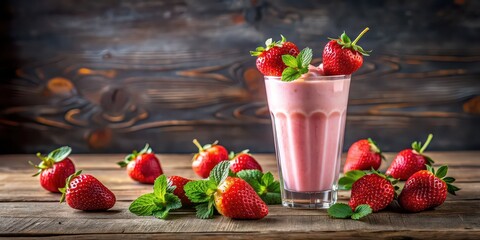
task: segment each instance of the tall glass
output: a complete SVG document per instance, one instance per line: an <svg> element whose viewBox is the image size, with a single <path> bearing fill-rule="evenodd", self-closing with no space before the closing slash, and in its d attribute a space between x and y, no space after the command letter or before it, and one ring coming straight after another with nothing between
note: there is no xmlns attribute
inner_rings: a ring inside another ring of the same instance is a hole
<svg viewBox="0 0 480 240"><path fill-rule="evenodd" d="M283 206L295 208L328 208L337 201L337 183L340 170L341 153L343 142L349 90L351 75L338 75L336 76L314 76L290 82L284 82L278 77L265 77L265 81L268 104L272 119L276 153L282 190L282 202Z"/></svg>

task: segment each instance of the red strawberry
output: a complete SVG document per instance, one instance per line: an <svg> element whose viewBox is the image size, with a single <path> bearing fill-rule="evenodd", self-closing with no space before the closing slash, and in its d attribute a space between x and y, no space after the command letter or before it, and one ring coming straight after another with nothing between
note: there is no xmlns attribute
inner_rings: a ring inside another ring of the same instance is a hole
<svg viewBox="0 0 480 240"><path fill-rule="evenodd" d="M432 167L428 166L428 170L422 170L415 173L409 177L399 197L399 204L406 210L412 212L418 212L439 206L446 200L447 192L456 195L455 191L461 190L460 189L450 184L456 180L450 177L445 177L448 170L448 166L441 166L436 173Z"/></svg>
<svg viewBox="0 0 480 240"><path fill-rule="evenodd" d="M127 173L132 179L141 183L153 184L156 178L163 173L160 162L151 149L147 143L146 146L139 152L135 151L131 154L125 157L124 161L118 162L117 164L122 167L127 167Z"/></svg>
<svg viewBox="0 0 480 240"><path fill-rule="evenodd" d="M91 175L85 174L79 175L81 174L81 170L73 174L67 179L65 187L60 190L63 194L60 202L66 201L69 206L75 209L87 211L93 211L106 210L112 208L116 202L116 198L114 194L98 180Z"/></svg>
<svg viewBox="0 0 480 240"><path fill-rule="evenodd" d="M261 166L260 165L251 154L248 154L249 150L248 149L236 154L235 155L232 151L229 155L230 163L230 170L234 173L238 173L239 171L251 169L251 170L255 169L260 171L262 172L263 171Z"/></svg>
<svg viewBox="0 0 480 240"><path fill-rule="evenodd" d="M185 194L184 187L184 185L191 181L193 181L192 180L179 176L169 176L168 179L169 186L175 186L175 188L172 193L179 197L182 203L182 207L188 207L193 205L192 203Z"/></svg>
<svg viewBox="0 0 480 240"><path fill-rule="evenodd" d="M65 186L65 182L68 177L75 172L75 167L71 159L67 157L71 152L71 147L65 146L55 150L51 152L46 156L42 156L39 152L37 155L42 161L39 165L36 165L31 162L28 162L36 168L39 169L37 173L32 176L40 175L40 183L43 188L51 192L60 192L59 189Z"/></svg>
<svg viewBox="0 0 480 240"><path fill-rule="evenodd" d="M350 39L345 32L337 39L328 38L332 41L328 42L324 48L323 53L323 63L324 73L327 75L347 75L351 74L356 71L362 66L363 62L363 56L369 56L370 51L366 51L361 47L356 44L359 40L370 28L367 28L361 32L352 43Z"/></svg>
<svg viewBox="0 0 480 240"><path fill-rule="evenodd" d="M382 158L384 159L384 157L374 141L369 138L367 139L363 139L356 142L351 145L348 151L346 162L344 168L344 173L353 170L368 170L372 169L376 170L380 167Z"/></svg>
<svg viewBox="0 0 480 240"><path fill-rule="evenodd" d="M386 174L391 176L394 178L402 180L406 180L413 174L421 170L426 170L426 165L430 165L434 162L432 159L422 154L428 146L434 135L429 134L427 140L423 146L422 146L421 142L412 142L412 149L406 149L398 153L387 170Z"/></svg>
<svg viewBox="0 0 480 240"><path fill-rule="evenodd" d="M282 40L277 42L273 42L271 38L265 42L267 48L261 47L257 47L255 51L251 51L250 54L253 56L257 56L256 65L258 69L263 75L268 76L281 76L284 69L287 67L282 60L282 56L287 54L291 55L295 57L299 54L299 50L297 46L291 42L287 42L284 36L281 36Z"/></svg>
<svg viewBox="0 0 480 240"><path fill-rule="evenodd" d="M220 162L228 159L228 153L226 149L222 146L218 145L218 141L215 141L214 143L201 146L197 139L193 139L193 143L198 147L199 151L198 153L194 155L192 165L193 171L199 176L206 179L209 175L211 170Z"/></svg>
<svg viewBox="0 0 480 240"><path fill-rule="evenodd" d="M340 188L345 189L351 188L351 197L348 204L352 210L355 210L357 206L364 204L368 204L375 213L387 207L394 199L396 187L395 188L396 181L386 177L386 176L377 172L373 172L372 174L365 175L366 173L362 171L355 170L347 173L346 176L339 180L340 185L344 184L346 187L340 186Z"/></svg>
<svg viewBox="0 0 480 240"><path fill-rule="evenodd" d="M213 215L213 205L219 213L227 217L237 219L260 219L264 217L268 214L268 207L257 194L253 188L243 179L235 177L229 177L229 170L230 166L229 162L225 161L218 164L212 171L208 179L190 182L185 185L185 190L186 194L191 201L198 204L196 207L198 218L211 218Z"/></svg>

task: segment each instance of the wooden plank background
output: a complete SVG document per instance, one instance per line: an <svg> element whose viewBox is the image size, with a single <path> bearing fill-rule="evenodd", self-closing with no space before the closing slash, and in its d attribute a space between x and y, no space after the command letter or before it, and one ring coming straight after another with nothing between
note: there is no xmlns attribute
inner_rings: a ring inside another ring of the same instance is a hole
<svg viewBox="0 0 480 240"><path fill-rule="evenodd" d="M0 153L27 153L49 150L60 145L70 144L76 152L128 152L149 142L157 152L191 152L195 150L190 140L197 138L203 141L219 140L234 150L249 148L257 152L273 152L273 142L262 77L255 68L255 60L247 53L268 38L282 34L300 46L314 48L315 63L321 62L321 50L329 37L335 37L344 30L353 37L367 25L372 29L361 42L365 49L375 50L352 80L344 150L358 138L374 137L385 151L396 151L408 146L413 139L423 140L430 131L436 135L430 148L440 150L480 149L480 30L480 2L471 0L381 1L238 1L233 0L213 1L104 0L100 1L56 0L33 1L25 0L5 0L0 3Z"/></svg>

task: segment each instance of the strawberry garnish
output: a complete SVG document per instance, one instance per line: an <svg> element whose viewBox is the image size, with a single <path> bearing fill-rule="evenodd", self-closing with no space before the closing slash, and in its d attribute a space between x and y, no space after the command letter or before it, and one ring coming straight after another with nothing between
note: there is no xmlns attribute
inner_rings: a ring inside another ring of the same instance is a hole
<svg viewBox="0 0 480 240"><path fill-rule="evenodd" d="M69 176L66 182L65 187L59 190L63 193L60 202L66 201L69 206L75 209L87 211L94 211L107 210L113 207L116 201L115 195L105 186L101 182L91 175L85 174L81 174L81 170Z"/></svg>
<svg viewBox="0 0 480 240"><path fill-rule="evenodd" d="M209 176L210 172L219 162L224 161L229 159L228 156L229 155L224 146L218 145L218 141L215 141L214 143L201 146L197 139L194 139L193 142L197 147L199 152L194 155L192 165L193 171L199 176L203 178L207 178Z"/></svg>
<svg viewBox="0 0 480 240"><path fill-rule="evenodd" d="M233 173L237 173L243 170L254 169L258 170L262 173L262 168L260 165L250 153L249 155L249 150L247 149L239 153L235 154L234 152L230 152L229 156L230 164L230 169Z"/></svg>
<svg viewBox="0 0 480 240"><path fill-rule="evenodd" d="M69 146L65 146L55 150L51 152L46 156L42 155L41 153L37 153L37 157L41 159L40 164L36 165L30 161L29 164L35 167L38 171L33 176L40 175L40 183L43 188L51 192L60 192L59 189L65 186L66 180L71 174L75 173L75 167L73 162L68 157L72 150Z"/></svg>
<svg viewBox="0 0 480 240"><path fill-rule="evenodd" d="M429 157L424 155L423 153L426 149L434 136L430 133L425 143L425 144L416 141L412 143L412 148L403 150L399 152L392 162L389 168L387 169L386 174L390 175L394 178L402 180L406 180L413 174L418 171L426 169L426 165L430 165L435 162Z"/></svg>
<svg viewBox="0 0 480 240"><path fill-rule="evenodd" d="M356 44L360 39L370 28L367 27L358 35L356 39L352 42L345 32L337 39L329 38L331 40L326 45L323 51L323 65L324 71L326 75L347 75L351 74L356 71L362 66L363 62L363 56L369 56L370 51L366 51L360 46Z"/></svg>
<svg viewBox="0 0 480 240"><path fill-rule="evenodd" d="M196 208L197 217L202 218L212 218L214 211L214 207L221 214L227 217L235 219L260 219L264 217L268 214L268 207L257 194L253 188L243 179L236 177L229 177L230 173L230 163L227 161L222 161L212 170L208 179L189 182L184 187L187 197L193 202L198 204Z"/></svg>
<svg viewBox="0 0 480 240"><path fill-rule="evenodd" d="M446 200L447 192L455 196L457 191L461 189L451 184L456 180L451 177L446 177L448 170L448 166L442 166L435 172L434 168L428 165L426 166L427 170L422 170L417 172L408 178L398 200L402 208L410 212L418 212L439 206Z"/></svg>
<svg viewBox="0 0 480 240"><path fill-rule="evenodd" d="M354 170L369 170L373 168L374 170L378 170L381 164L381 160L385 158L375 142L370 138L366 139L362 139L352 144L349 149L347 155L346 162L344 168L344 173Z"/></svg>
<svg viewBox="0 0 480 240"><path fill-rule="evenodd" d="M163 173L159 159L155 155L152 150L147 143L144 148L138 153L135 149L132 154L127 155L124 160L117 163L120 167L127 167L127 173L132 179L141 183L153 184L156 178Z"/></svg>
<svg viewBox="0 0 480 240"><path fill-rule="evenodd" d="M173 193L176 187L172 185L169 185L166 175L160 175L154 182L153 193L149 193L142 195L132 202L129 208L129 211L139 216L153 216L162 219L166 219L168 215L171 210L177 209L182 207L182 203L179 197Z"/></svg>
<svg viewBox="0 0 480 240"><path fill-rule="evenodd" d="M258 69L263 75L268 76L281 76L283 71L287 67L282 60L282 55L288 54L296 57L299 53L297 46L291 42L287 42L285 37L281 34L282 40L275 42L271 38L265 41L266 47L257 47L255 51L250 51L251 56L257 56L256 65Z"/></svg>

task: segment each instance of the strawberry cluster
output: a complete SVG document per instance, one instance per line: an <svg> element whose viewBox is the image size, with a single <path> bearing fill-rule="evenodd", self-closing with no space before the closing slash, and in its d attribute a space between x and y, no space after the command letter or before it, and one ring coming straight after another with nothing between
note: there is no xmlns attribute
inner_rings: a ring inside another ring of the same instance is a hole
<svg viewBox="0 0 480 240"><path fill-rule="evenodd" d="M446 200L447 192L453 195L460 189L451 184L456 180L451 177L446 177L448 170L448 166L440 166L436 172L432 165L434 160L423 154L433 137L431 133L423 145L419 142L412 142L412 148L400 151L393 160L385 174L378 172L382 159L385 159L376 143L371 139L363 139L356 142L349 148L344 169L344 176L338 180L339 188L345 190L351 190L351 196L348 204L338 203L332 206L328 211L331 216L337 218L347 218L358 219L367 215L384 209L396 199L401 207L408 212L419 212L439 206ZM402 190L396 185L399 180L406 180Z"/></svg>

